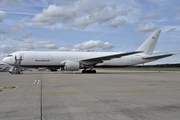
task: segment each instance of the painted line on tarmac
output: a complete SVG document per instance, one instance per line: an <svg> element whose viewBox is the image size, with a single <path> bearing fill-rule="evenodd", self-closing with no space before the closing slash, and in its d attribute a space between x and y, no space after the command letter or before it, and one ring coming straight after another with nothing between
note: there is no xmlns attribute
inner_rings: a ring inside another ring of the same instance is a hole
<svg viewBox="0 0 180 120"><path fill-rule="evenodd" d="M137 92L135 93L142 92L153 92L153 90L115 90L116 93L132 93Z"/></svg>
<svg viewBox="0 0 180 120"><path fill-rule="evenodd" d="M19 87L17 86L0 86L0 89L17 89Z"/></svg>
<svg viewBox="0 0 180 120"><path fill-rule="evenodd" d="M32 94L43 94L48 95L55 94L66 95L70 94L68 95L73 94L77 94L77 92L41 92L43 93L39 92L35 92Z"/></svg>

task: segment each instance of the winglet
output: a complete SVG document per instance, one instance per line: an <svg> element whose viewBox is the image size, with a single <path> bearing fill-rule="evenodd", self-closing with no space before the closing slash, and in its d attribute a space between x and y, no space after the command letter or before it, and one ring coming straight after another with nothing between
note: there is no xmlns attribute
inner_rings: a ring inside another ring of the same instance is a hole
<svg viewBox="0 0 180 120"><path fill-rule="evenodd" d="M160 34L161 30L155 30L146 40L137 50L138 51L144 51L144 53L148 55L152 55L153 52L155 47Z"/></svg>

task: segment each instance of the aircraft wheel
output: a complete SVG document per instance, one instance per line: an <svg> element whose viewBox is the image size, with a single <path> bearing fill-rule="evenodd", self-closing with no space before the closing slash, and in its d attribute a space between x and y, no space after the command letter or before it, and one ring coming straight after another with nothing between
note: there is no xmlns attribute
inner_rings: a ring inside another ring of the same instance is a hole
<svg viewBox="0 0 180 120"><path fill-rule="evenodd" d="M92 70L92 73L96 73L96 70Z"/></svg>
<svg viewBox="0 0 180 120"><path fill-rule="evenodd" d="M82 70L82 73L96 73L96 70Z"/></svg>
<svg viewBox="0 0 180 120"><path fill-rule="evenodd" d="M91 73L91 70L87 70L86 73Z"/></svg>
<svg viewBox="0 0 180 120"><path fill-rule="evenodd" d="M86 73L86 70L82 70L82 73Z"/></svg>

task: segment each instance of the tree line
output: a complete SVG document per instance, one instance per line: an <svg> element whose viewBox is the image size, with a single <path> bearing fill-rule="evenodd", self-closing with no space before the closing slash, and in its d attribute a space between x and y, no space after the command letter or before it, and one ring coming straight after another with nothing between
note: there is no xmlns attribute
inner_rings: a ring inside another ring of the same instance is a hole
<svg viewBox="0 0 180 120"><path fill-rule="evenodd" d="M143 67L150 68L148 67L155 68L167 68L180 67L180 63L176 63L178 64L164 64L150 65L144 65L132 66L135 67L142 68Z"/></svg>

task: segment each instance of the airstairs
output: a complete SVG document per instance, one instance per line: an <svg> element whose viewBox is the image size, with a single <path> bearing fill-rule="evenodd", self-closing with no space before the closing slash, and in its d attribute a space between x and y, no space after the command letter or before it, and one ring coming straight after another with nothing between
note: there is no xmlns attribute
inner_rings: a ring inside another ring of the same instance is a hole
<svg viewBox="0 0 180 120"><path fill-rule="evenodd" d="M22 59L22 57L21 55L18 59L15 55L15 59L14 66L11 73L14 74L21 74L21 70L20 67Z"/></svg>

